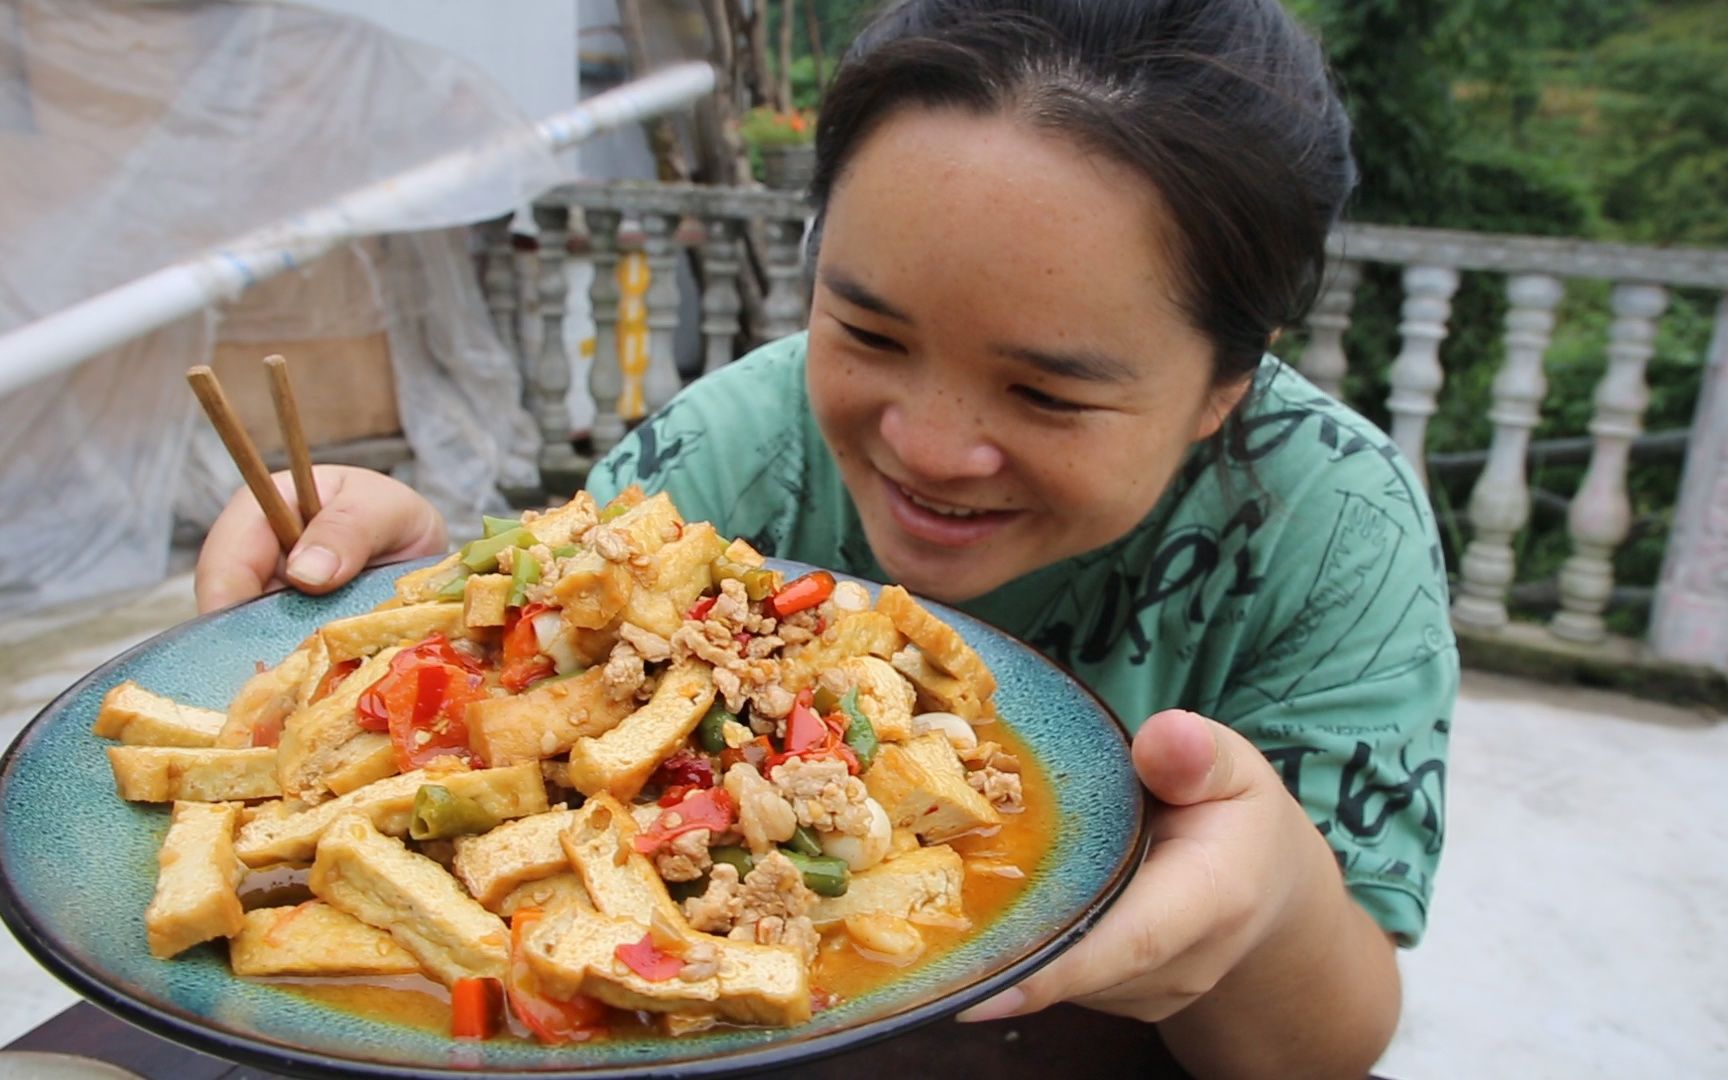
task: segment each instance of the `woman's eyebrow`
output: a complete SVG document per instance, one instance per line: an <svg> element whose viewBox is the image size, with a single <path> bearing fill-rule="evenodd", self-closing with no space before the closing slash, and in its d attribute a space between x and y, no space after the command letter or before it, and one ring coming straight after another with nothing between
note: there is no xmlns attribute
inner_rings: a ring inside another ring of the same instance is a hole
<svg viewBox="0 0 1728 1080"><path fill-rule="evenodd" d="M855 306L912 326L914 321L910 316L843 271L831 267L821 271L819 280L827 288Z"/></svg>
<svg viewBox="0 0 1728 1080"><path fill-rule="evenodd" d="M1055 351L1012 345L997 344L991 348L1000 355L1032 366L1050 375L1098 383L1125 384L1134 380L1135 370L1131 364L1112 355L1085 348Z"/></svg>

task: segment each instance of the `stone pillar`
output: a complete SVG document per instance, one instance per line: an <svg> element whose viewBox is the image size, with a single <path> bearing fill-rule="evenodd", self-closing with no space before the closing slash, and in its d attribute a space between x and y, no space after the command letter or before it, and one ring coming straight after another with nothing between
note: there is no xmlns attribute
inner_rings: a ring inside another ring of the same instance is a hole
<svg viewBox="0 0 1728 1080"><path fill-rule="evenodd" d="M1324 288L1309 318L1310 341L1302 356L1300 367L1301 373L1328 394L1341 398L1348 363L1342 340L1350 325L1352 308L1361 273L1360 264L1350 261L1329 263Z"/></svg>
<svg viewBox="0 0 1728 1080"><path fill-rule="evenodd" d="M625 428L617 410L623 386L617 334L618 309L620 291L617 279L618 255L618 233L623 214L616 209L591 209L584 211L589 231L593 277L590 289L590 302L595 329L595 351L589 373L589 391L596 407L591 436L596 458L603 455L624 438Z"/></svg>
<svg viewBox="0 0 1728 1080"><path fill-rule="evenodd" d="M1726 293L1719 302L1714 333L1692 429L1678 502L1651 619L1649 642L1654 653L1665 660L1709 666L1728 672L1728 297Z"/></svg>
<svg viewBox="0 0 1728 1080"><path fill-rule="evenodd" d="M539 456L542 488L549 493L567 493L580 483L585 467L574 451L567 398L571 375L570 359L564 347L563 332L568 290L567 264L569 231L569 207L556 204L538 204L532 209L539 232L540 274L538 285L543 335L538 360L529 387L528 406L540 429L543 440Z"/></svg>
<svg viewBox="0 0 1728 1080"><path fill-rule="evenodd" d="M1585 644L1601 643L1608 635L1602 618L1613 587L1612 555L1630 529L1631 506L1625 486L1631 443L1642 431L1642 416L1649 400L1644 369L1655 348L1656 321L1668 304L1667 290L1655 285L1620 284L1614 288L1610 302L1615 318L1609 332L1609 365L1595 392L1595 412L1589 428L1595 442L1587 472L1569 508L1569 523L1573 552L1562 567L1559 583L1562 609L1549 625L1553 633L1564 640Z"/></svg>
<svg viewBox="0 0 1728 1080"><path fill-rule="evenodd" d="M1554 326L1554 311L1565 292L1559 279L1546 275L1520 275L1507 282L1511 308L1507 316L1506 359L1493 384L1493 403L1489 416L1495 427L1487 464L1472 493L1468 515L1475 533L1462 559L1460 587L1451 615L1457 623L1485 629L1498 629L1509 621L1504 599L1516 573L1512 541L1528 520L1530 501L1526 477L1526 459L1530 435L1537 424L1546 387L1542 361Z"/></svg>
<svg viewBox="0 0 1728 1080"><path fill-rule="evenodd" d="M648 361L642 384L643 400L647 414L651 414L669 401L683 385L676 365L676 336L679 320L680 292L677 275L678 250L672 237L678 223L678 214L652 211L643 214L643 251L649 268L649 280L645 298L648 339Z"/></svg>
<svg viewBox="0 0 1728 1080"><path fill-rule="evenodd" d="M481 283L498 338L508 352L522 363L523 359L516 320L518 312L515 254L510 227L511 215L483 225L485 245L485 269Z"/></svg>
<svg viewBox="0 0 1728 1080"><path fill-rule="evenodd" d="M803 219L770 219L766 224L765 271L769 284L763 307L764 321L763 331L769 341L796 333L803 328L808 315L801 288Z"/></svg>
<svg viewBox="0 0 1728 1080"><path fill-rule="evenodd" d="M737 277L740 270L739 226L732 218L714 213L707 219L707 240L703 250L705 277L702 300L702 329L705 345L704 374L714 371L733 360L742 307Z"/></svg>
<svg viewBox="0 0 1728 1080"><path fill-rule="evenodd" d="M1437 409L1437 397L1445 378L1438 358L1439 346L1446 336L1451 299L1459 283L1458 273L1449 267L1417 265L1406 268L1402 277L1405 292L1400 329L1404 344L1389 373L1388 411L1392 414L1392 438L1425 484L1425 435L1428 421Z"/></svg>

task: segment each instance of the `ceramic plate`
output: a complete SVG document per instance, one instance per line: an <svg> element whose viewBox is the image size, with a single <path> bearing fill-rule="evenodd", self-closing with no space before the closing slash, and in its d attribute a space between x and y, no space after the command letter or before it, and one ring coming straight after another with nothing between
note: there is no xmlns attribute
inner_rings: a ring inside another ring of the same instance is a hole
<svg viewBox="0 0 1728 1080"><path fill-rule="evenodd" d="M29 725L0 763L0 916L27 949L50 970L96 1003L158 1034L230 1059L301 1074L375 1077L605 1075L639 1072L699 1076L780 1066L859 1045L959 1011L1022 979L1076 941L1114 900L1145 852L1147 804L1131 766L1125 734L1105 704L1028 646L956 611L930 605L976 648L998 678L997 708L1042 764L1055 795L1057 835L1017 902L957 946L868 994L844 1002L794 1029L731 1029L676 1039L623 1039L552 1049L511 1040L477 1044L456 1042L438 1033L343 1012L278 987L234 978L220 946L199 946L171 962L156 961L147 951L141 918L154 890L156 852L169 820L162 808L125 804L116 797L103 741L90 734L102 695L123 679L188 703L222 709L259 662L276 663L320 623L366 610L390 596L396 576L427 561L369 571L345 589L324 598L278 593L180 625L110 662L64 693ZM779 562L790 575L809 568Z"/></svg>

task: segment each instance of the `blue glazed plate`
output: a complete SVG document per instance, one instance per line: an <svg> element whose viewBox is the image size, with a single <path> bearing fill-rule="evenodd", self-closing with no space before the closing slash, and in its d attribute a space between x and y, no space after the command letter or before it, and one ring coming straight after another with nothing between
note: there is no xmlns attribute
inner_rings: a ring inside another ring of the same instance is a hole
<svg viewBox="0 0 1728 1080"><path fill-rule="evenodd" d="M232 977L221 946L200 946L167 963L149 956L141 919L154 890L155 856L169 819L162 808L123 803L116 796L104 746L90 731L105 691L125 679L184 702L222 710L259 661L274 664L324 621L368 610L393 594L394 579L427 561L372 570L341 591L322 598L278 593L177 626L108 663L74 686L36 717L0 762L0 916L25 947L50 970L92 1001L143 1027L201 1050L269 1069L313 1076L419 1077L432 1076L543 1077L556 1074L705 1076L781 1066L860 1045L957 1012L1023 979L1079 939L1118 895L1145 854L1147 802L1130 763L1126 735L1106 706L1080 684L1026 645L966 615L931 604L981 655L998 678L997 710L1036 756L1054 793L1057 836L1017 902L955 947L868 994L846 1001L794 1029L729 1029L681 1038L617 1039L579 1047L548 1048L525 1042L460 1043L434 1032L348 1013L275 986ZM782 562L776 566L795 574L809 568Z"/></svg>

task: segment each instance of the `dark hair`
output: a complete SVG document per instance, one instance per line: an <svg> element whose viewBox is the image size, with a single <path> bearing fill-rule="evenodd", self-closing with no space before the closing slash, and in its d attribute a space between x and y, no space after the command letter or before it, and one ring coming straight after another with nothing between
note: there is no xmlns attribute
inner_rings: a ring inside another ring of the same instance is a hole
<svg viewBox="0 0 1728 1080"><path fill-rule="evenodd" d="M1274 331L1300 322L1321 286L1325 239L1355 182L1348 120L1316 44L1274 0L905 0L883 11L859 36L826 91L816 137L817 160L811 190L818 222L810 243L817 245L829 197L852 154L877 123L904 106L955 107L983 114L1010 113L1140 171L1156 188L1180 237L1176 260L1185 286L1174 302L1213 343L1215 380L1232 382L1253 372Z"/></svg>

